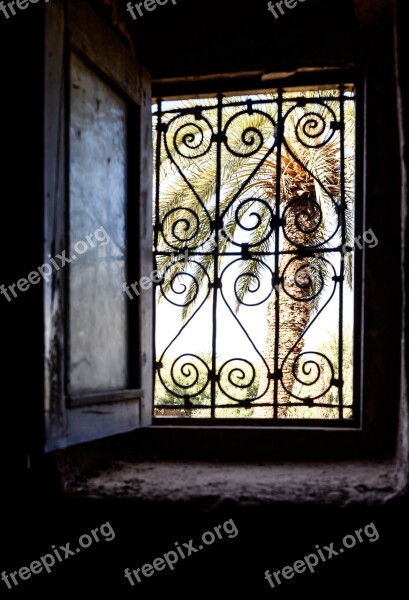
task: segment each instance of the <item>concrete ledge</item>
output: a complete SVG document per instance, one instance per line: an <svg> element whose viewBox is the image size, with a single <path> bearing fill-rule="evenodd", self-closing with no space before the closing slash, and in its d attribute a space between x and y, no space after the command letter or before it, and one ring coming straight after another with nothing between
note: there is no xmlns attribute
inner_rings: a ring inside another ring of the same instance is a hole
<svg viewBox="0 0 409 600"><path fill-rule="evenodd" d="M382 504L401 494L404 490L394 461L377 463L365 462L309 463L305 464L285 463L246 464L191 462L156 462L150 461L136 462L114 461L103 471L78 481L71 481L65 493L70 497L116 499L136 499L146 501L190 502L203 500L211 506L228 501L243 505L255 505L277 503L341 505L360 504Z"/></svg>

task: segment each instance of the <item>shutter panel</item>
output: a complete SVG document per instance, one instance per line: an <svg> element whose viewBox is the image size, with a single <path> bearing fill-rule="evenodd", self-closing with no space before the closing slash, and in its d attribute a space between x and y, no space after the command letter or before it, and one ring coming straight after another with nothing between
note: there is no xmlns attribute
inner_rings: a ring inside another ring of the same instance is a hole
<svg viewBox="0 0 409 600"><path fill-rule="evenodd" d="M153 291L149 290L130 300L123 290L123 285L151 272L152 230L151 196L152 192L151 97L149 75L116 36L87 4L78 0L67 3L57 0L46 9L45 154L45 218L46 224L44 257L45 271L50 271L45 291L46 347L45 366L45 418L47 451L128 431L150 423L152 411L152 314Z"/></svg>

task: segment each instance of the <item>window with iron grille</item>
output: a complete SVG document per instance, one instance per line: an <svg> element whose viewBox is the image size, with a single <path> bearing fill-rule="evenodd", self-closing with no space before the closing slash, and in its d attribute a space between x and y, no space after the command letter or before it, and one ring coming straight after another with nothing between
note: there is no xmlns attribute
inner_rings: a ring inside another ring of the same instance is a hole
<svg viewBox="0 0 409 600"><path fill-rule="evenodd" d="M268 93L156 102L153 113L155 163L154 178L154 262L162 277L156 285L154 415L158 420L175 419L240 423L244 419L262 423L313 425L320 421L333 426L359 426L360 405L357 362L359 339L356 325L360 286L356 274L361 257L353 242L361 208L355 190L356 141L356 91L354 85L345 83L321 88L279 89Z"/></svg>

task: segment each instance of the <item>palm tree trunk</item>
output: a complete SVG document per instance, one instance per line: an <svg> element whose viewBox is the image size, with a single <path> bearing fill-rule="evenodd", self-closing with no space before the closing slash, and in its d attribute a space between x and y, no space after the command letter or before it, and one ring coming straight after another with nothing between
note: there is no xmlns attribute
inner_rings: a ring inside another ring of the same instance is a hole
<svg viewBox="0 0 409 600"><path fill-rule="evenodd" d="M307 327L311 316L311 304L307 299L311 294L311 280L309 270L309 257L299 257L285 252L294 251L297 246L308 246L313 243L316 235L314 227L312 233L307 233L298 226L295 218L289 218L285 225L286 236L284 240L279 265L279 272L281 283L278 289L279 297L278 341L277 362L280 375L278 382L271 381L269 390L260 402L264 401L274 402L274 385L278 385L277 398L278 409L277 414L278 418L287 416L288 406L279 406L294 400L291 395L295 380L293 366L304 347L304 341L301 336ZM276 348L276 294L270 298L267 308L267 324L268 332L264 354L271 374L276 372L275 364ZM304 195L294 206L298 214L303 214L312 224L315 217L311 197ZM274 407L254 407L253 418L270 418L274 416ZM259 391L267 388L267 374L265 370L261 373ZM289 239L296 243L291 243Z"/></svg>

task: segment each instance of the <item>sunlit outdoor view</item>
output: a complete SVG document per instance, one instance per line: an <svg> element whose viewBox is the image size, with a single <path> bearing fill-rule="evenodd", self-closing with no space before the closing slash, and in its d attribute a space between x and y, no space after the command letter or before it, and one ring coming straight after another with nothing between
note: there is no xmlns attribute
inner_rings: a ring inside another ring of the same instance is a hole
<svg viewBox="0 0 409 600"><path fill-rule="evenodd" d="M355 99L353 86L343 85L328 89L288 90L270 94L158 102L153 108L155 168L154 181L154 258L162 278L156 287L155 342L155 417L286 419L327 419L350 420L353 416L353 299L355 168Z"/></svg>

